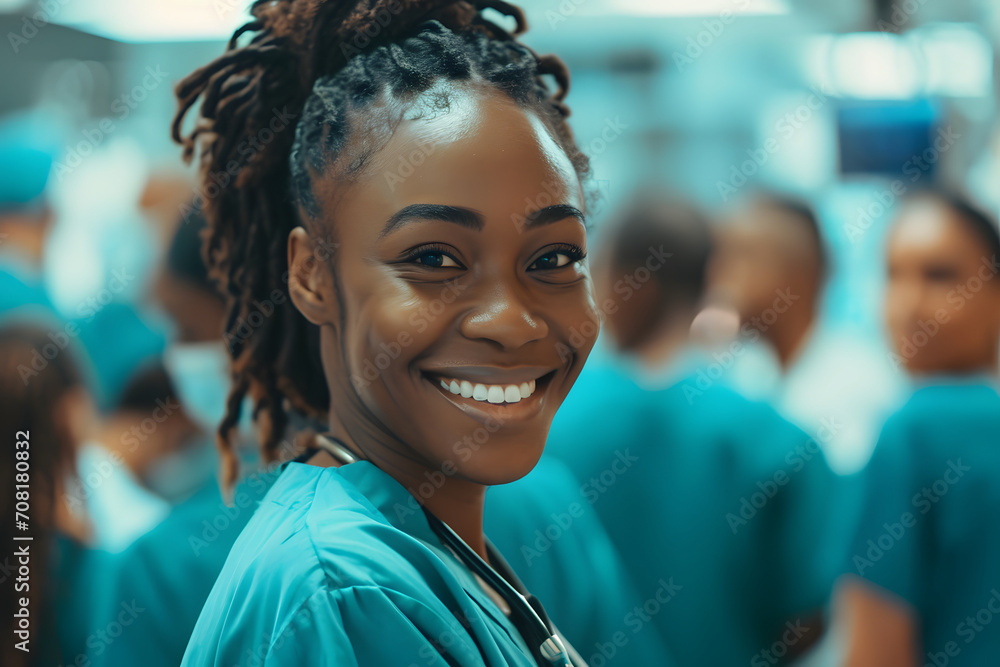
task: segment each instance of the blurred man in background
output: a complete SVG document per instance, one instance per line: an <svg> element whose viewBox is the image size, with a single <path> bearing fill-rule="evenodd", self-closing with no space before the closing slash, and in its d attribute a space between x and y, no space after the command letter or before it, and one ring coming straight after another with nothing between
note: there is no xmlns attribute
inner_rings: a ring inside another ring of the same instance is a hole
<svg viewBox="0 0 1000 667"><path fill-rule="evenodd" d="M750 402L712 379L715 359L687 343L687 331L700 306L711 248L710 231L700 215L678 202L642 198L619 218L601 240L593 267L598 303L605 318L604 351L592 356L554 422L545 452L566 462L583 484L581 491L600 516L645 602L621 620L626 637L651 625L663 638L679 665L736 665L775 655L783 657L803 652L820 634L818 614L831 589L834 563L825 555L839 535L830 509L835 480L815 442L763 404Z"/></svg>
<svg viewBox="0 0 1000 667"><path fill-rule="evenodd" d="M709 301L717 306L733 308L739 315L740 352L727 370L727 382L747 397L770 401L783 416L819 439L837 472L853 473L866 461L879 429L900 395L902 381L867 344L841 331L831 331L822 324L820 314L826 281L831 269L818 221L808 205L775 195L759 195L743 203L719 229L719 249L711 268Z"/></svg>

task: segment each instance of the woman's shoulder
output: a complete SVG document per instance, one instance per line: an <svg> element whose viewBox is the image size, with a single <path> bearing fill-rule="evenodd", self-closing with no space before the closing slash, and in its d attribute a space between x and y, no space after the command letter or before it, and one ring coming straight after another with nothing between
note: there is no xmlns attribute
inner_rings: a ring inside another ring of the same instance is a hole
<svg viewBox="0 0 1000 667"><path fill-rule="evenodd" d="M281 587L285 591L298 580L307 580L331 589L347 588L355 586L383 586L391 583L412 552L420 550L421 545L386 515L387 507L372 495L372 487L361 484L356 466L362 465L375 469L369 464L355 464L347 468L322 468L300 463L290 463L262 502L233 551L238 563L243 563L245 571ZM405 506L391 508L404 516L414 514L412 508Z"/></svg>
<svg viewBox="0 0 1000 667"><path fill-rule="evenodd" d="M423 539L418 525L424 514L404 501L410 497L401 486L369 463L362 462L339 468L321 468L295 462L287 465L236 542L199 619L185 658L197 665L209 652L218 659L246 649L249 642L268 648L276 638L304 620L317 627L340 628L363 617L365 608L377 607L433 610L434 617L445 617L447 610L438 599L453 585L445 565Z"/></svg>

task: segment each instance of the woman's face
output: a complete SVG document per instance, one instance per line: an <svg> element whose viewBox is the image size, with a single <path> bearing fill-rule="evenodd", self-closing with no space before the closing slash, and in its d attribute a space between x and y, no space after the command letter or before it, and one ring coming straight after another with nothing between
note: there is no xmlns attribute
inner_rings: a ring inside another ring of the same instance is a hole
<svg viewBox="0 0 1000 667"><path fill-rule="evenodd" d="M917 200L904 209L890 234L888 246L888 281L885 304L886 323L895 352L908 370L914 373L960 373L985 370L995 364L1000 326L1000 281L996 276L996 258L990 256L985 245L949 208L931 200Z"/></svg>
<svg viewBox="0 0 1000 667"><path fill-rule="evenodd" d="M497 92L470 90L450 93L448 110L413 109L347 188L332 178L313 183L325 218L321 223L336 240L333 273L320 317L309 317L322 326L324 370L331 390L331 411L354 442L369 455L379 447L428 469L483 484L506 483L526 474L540 458L552 418L575 380L596 338L598 318L589 274L580 254L587 252L581 186L572 165L539 119Z"/></svg>

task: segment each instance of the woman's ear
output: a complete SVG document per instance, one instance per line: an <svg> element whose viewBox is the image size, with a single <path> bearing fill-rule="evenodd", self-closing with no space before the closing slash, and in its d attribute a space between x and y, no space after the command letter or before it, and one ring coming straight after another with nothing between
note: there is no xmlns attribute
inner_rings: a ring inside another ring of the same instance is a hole
<svg viewBox="0 0 1000 667"><path fill-rule="evenodd" d="M290 232L287 245L289 274L289 292L292 302L308 321L317 325L332 324L337 322L337 301L334 289L333 278L327 261L335 244L324 244L315 242L303 227L299 226Z"/></svg>

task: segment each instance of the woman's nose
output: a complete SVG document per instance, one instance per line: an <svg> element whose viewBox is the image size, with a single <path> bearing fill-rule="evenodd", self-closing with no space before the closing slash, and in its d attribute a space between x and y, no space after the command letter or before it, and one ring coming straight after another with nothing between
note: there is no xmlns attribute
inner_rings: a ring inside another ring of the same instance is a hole
<svg viewBox="0 0 1000 667"><path fill-rule="evenodd" d="M545 320L532 310L514 288L500 284L491 285L478 301L481 305L474 310L467 313L461 324L461 331L466 338L491 340L505 349L516 349L527 343L545 338L548 334L548 326Z"/></svg>

